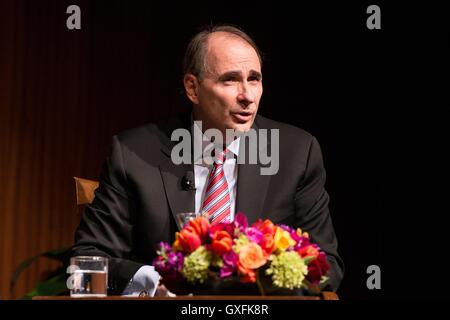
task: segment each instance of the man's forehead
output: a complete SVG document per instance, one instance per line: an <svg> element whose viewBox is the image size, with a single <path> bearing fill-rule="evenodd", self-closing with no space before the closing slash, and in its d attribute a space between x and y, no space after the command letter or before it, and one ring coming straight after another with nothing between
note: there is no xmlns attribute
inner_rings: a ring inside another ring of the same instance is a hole
<svg viewBox="0 0 450 320"><path fill-rule="evenodd" d="M242 38L222 32L212 33L208 41L208 46L206 58L207 63L212 65L210 67L220 67L220 69L227 68L227 66L232 67L237 64L244 63L249 65L253 69L260 70L260 61L255 49Z"/></svg>

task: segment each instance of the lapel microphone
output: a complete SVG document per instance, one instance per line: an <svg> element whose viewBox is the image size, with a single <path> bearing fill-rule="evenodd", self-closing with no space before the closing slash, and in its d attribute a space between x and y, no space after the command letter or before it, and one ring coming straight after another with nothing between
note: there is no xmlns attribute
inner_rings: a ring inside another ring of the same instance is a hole
<svg viewBox="0 0 450 320"><path fill-rule="evenodd" d="M194 173L191 171L187 171L183 177L181 182L183 190L187 191L190 190L196 190L195 185L195 180Z"/></svg>

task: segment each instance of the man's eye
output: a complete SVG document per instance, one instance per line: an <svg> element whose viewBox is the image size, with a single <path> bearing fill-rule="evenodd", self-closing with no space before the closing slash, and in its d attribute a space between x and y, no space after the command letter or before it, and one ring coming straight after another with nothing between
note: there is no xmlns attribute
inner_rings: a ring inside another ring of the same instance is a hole
<svg viewBox="0 0 450 320"><path fill-rule="evenodd" d="M236 81L236 78L230 77L229 78L225 78L224 77L223 82L232 82Z"/></svg>
<svg viewBox="0 0 450 320"><path fill-rule="evenodd" d="M258 82L262 79L260 77L254 76L255 77L250 77L248 80L248 81L253 82Z"/></svg>

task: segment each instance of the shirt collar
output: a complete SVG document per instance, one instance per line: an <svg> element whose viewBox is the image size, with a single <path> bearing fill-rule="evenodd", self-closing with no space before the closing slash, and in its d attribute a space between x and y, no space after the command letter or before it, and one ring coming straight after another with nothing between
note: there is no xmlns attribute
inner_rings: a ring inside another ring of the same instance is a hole
<svg viewBox="0 0 450 320"><path fill-rule="evenodd" d="M240 137L238 137L230 143L227 147L228 152L232 152L235 156L234 158L237 158L239 154L240 141ZM211 143L209 136L208 138L203 132L202 137L202 152L205 148L205 147ZM194 162L202 157L201 153L199 156L194 159ZM197 126L197 130L199 128L195 122L193 122L193 125ZM228 155L227 159L233 158Z"/></svg>

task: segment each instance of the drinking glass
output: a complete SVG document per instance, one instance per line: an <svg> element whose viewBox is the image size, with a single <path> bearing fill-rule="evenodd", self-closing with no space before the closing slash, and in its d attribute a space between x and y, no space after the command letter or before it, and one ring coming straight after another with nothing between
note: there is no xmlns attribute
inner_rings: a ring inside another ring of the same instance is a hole
<svg viewBox="0 0 450 320"><path fill-rule="evenodd" d="M194 212L184 212L182 213L178 213L176 216L176 222L179 229L180 230L192 219L194 219L199 215Z"/></svg>
<svg viewBox="0 0 450 320"><path fill-rule="evenodd" d="M71 297L107 297L108 271L108 259L104 257L94 256L77 256L70 259L70 264L68 271L71 275L67 283L69 287Z"/></svg>

